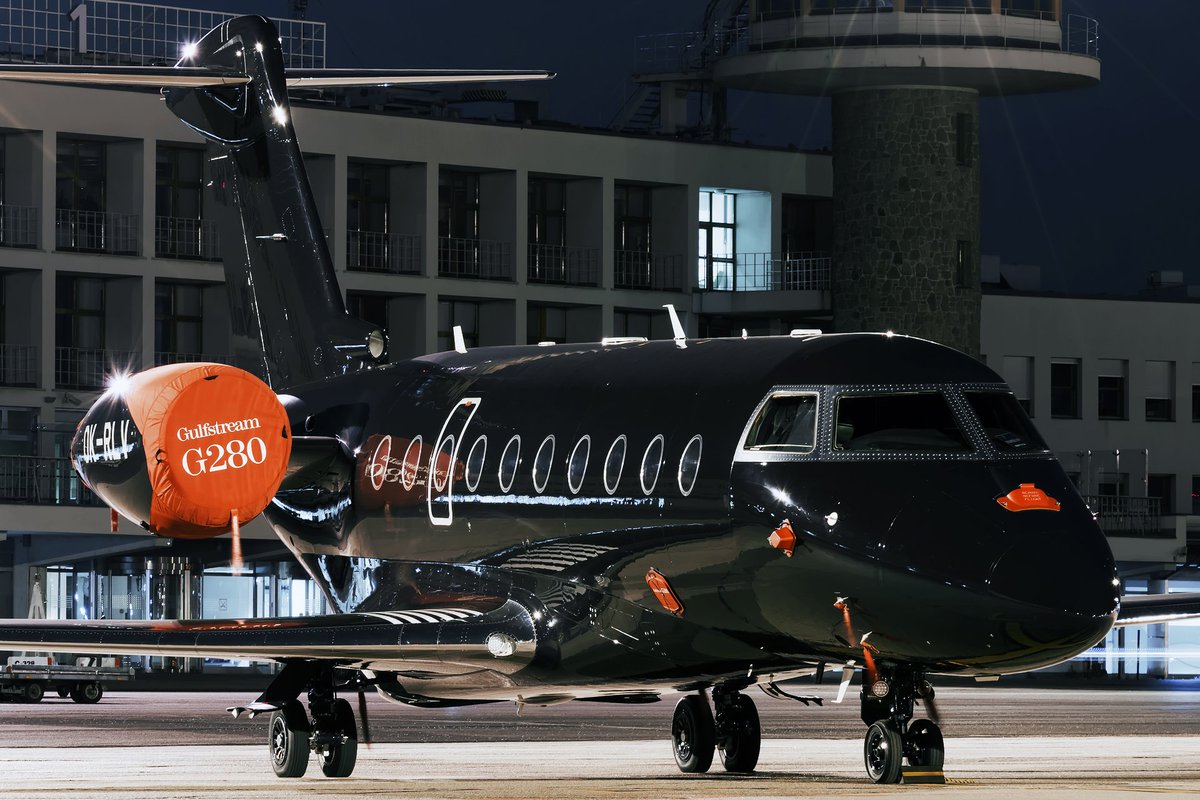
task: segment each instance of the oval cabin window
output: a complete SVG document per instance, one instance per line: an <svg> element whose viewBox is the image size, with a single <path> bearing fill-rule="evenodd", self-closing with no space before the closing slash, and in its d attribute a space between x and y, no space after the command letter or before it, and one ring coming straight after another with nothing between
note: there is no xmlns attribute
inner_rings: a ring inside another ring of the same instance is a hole
<svg viewBox="0 0 1200 800"><path fill-rule="evenodd" d="M548 435L541 444L536 454L533 469L533 482L535 491L539 494L543 492L548 482L552 466L555 447L555 439L554 435Z"/></svg>
<svg viewBox="0 0 1200 800"><path fill-rule="evenodd" d="M647 447L642 460L640 479L642 489L645 495L649 495L654 491L661 469L664 446L664 435L658 434Z"/></svg>
<svg viewBox="0 0 1200 800"><path fill-rule="evenodd" d="M623 470L627 445L627 437L622 433L611 445L605 460L604 475L604 484L607 492L610 496L616 492Z"/></svg>
<svg viewBox="0 0 1200 800"><path fill-rule="evenodd" d="M697 477L702 451L702 439L701 435L694 435L685 447L681 458L677 478L679 489L683 496L688 496L693 490Z"/></svg>
<svg viewBox="0 0 1200 800"><path fill-rule="evenodd" d="M590 454L590 436L586 435L581 438L572 451L568 463L568 485L572 494L578 494L582 487Z"/></svg>
<svg viewBox="0 0 1200 800"><path fill-rule="evenodd" d="M511 489L520 461L521 439L520 435L514 435L506 445L501 457L498 472L499 487L502 492L507 493Z"/></svg>
<svg viewBox="0 0 1200 800"><path fill-rule="evenodd" d="M465 479L467 487L470 492L475 492L479 484L482 474L486 457L487 445L486 436L480 435L472 446L466 462L465 473Z"/></svg>

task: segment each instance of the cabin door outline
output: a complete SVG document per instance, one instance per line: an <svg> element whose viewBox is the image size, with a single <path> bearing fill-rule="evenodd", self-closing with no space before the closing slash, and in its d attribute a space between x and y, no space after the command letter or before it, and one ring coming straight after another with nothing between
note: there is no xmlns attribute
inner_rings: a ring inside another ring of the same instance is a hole
<svg viewBox="0 0 1200 800"><path fill-rule="evenodd" d="M482 401L482 397L461 397L447 415L440 431L433 444L428 464L427 477L427 511L429 520L432 525L442 527L453 524L453 512L452 495L459 453L468 428ZM438 489L438 470L439 457L449 438L453 443L446 466L446 478L442 489ZM434 503L445 496L445 512L443 516L435 512ZM455 426L460 419L462 424L455 432Z"/></svg>

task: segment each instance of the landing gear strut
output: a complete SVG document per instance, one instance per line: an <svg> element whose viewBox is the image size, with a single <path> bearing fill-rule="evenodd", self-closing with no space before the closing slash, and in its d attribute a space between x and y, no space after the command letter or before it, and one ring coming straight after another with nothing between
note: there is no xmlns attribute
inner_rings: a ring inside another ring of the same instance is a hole
<svg viewBox="0 0 1200 800"><path fill-rule="evenodd" d="M736 691L715 689L713 693L714 716L703 693L682 698L676 706L672 724L672 737L676 763L681 771L687 773L704 773L711 767L715 750L720 749L722 764L727 772L744 773L752 772L757 763L761 744L761 729L758 714L752 699Z"/></svg>
<svg viewBox="0 0 1200 800"><path fill-rule="evenodd" d="M919 671L901 668L893 670L880 670L874 679L865 678L861 694L861 717L868 727L864 743L864 759L868 776L876 783L898 783L901 779L903 763L906 758L910 767L921 767L931 771L941 771L944 760L944 745L940 727L929 718L912 721L915 701L920 699L932 713L933 689Z"/></svg>
<svg viewBox="0 0 1200 800"><path fill-rule="evenodd" d="M303 776L307 770L310 753L316 754L323 773L328 777L347 777L351 775L356 763L358 741L354 714L348 701L335 696L332 669L324 669L317 673L308 688L308 713L298 700L289 700L271 715L268 742L272 766L277 777L296 778Z"/></svg>

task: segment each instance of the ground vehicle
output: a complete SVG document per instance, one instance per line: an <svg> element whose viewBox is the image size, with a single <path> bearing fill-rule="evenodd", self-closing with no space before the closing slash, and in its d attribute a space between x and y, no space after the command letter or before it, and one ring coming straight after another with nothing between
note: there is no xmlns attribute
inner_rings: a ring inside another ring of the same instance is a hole
<svg viewBox="0 0 1200 800"><path fill-rule="evenodd" d="M96 657L80 657L75 665L53 664L53 659L46 656L18 656L9 658L7 665L0 667L0 699L22 702L40 702L48 690L54 690L62 698L68 697L77 703L90 704L98 702L104 694L103 684L107 682L133 680L134 668L113 665L114 659L103 659Z"/></svg>

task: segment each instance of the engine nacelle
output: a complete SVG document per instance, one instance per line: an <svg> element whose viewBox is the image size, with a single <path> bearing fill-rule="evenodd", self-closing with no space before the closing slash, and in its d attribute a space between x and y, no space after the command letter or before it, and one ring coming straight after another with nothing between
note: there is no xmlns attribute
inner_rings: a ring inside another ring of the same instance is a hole
<svg viewBox="0 0 1200 800"><path fill-rule="evenodd" d="M70 449L74 467L88 486L110 506L145 529L167 537L207 538L229 531L235 514L240 524L255 518L268 505L284 478L292 448L287 412L270 387L248 372L227 365L211 363L188 363L157 367L113 382L91 408L78 427Z"/></svg>

